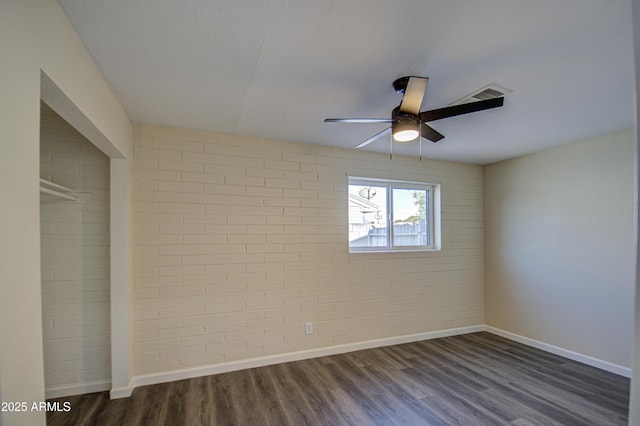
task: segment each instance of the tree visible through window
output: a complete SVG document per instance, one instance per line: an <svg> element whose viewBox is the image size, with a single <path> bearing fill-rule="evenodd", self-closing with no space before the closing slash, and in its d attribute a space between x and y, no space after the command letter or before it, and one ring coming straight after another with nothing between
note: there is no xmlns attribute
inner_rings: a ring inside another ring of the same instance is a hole
<svg viewBox="0 0 640 426"><path fill-rule="evenodd" d="M413 189L401 189L393 188L393 244L395 246L429 246L429 237L427 217L428 201L427 190Z"/></svg>
<svg viewBox="0 0 640 426"><path fill-rule="evenodd" d="M351 177L349 181L349 246L351 252L364 251L416 250L427 250L435 248L434 241L434 224L433 215L434 185L423 183L368 179Z"/></svg>

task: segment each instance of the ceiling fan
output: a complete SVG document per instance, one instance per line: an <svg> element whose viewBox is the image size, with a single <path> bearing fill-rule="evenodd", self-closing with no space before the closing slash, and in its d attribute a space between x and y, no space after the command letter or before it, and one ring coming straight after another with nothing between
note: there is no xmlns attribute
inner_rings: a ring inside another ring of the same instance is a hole
<svg viewBox="0 0 640 426"><path fill-rule="evenodd" d="M400 105L393 109L391 118L326 118L324 122L355 123L390 123L389 127L360 143L356 148L361 148L371 143L381 136L391 132L390 147L394 139L398 142L408 142L419 139L421 152L421 139L424 138L436 143L445 136L426 124L431 121L503 106L504 97L490 98L474 102L464 103L427 111L420 112L420 109L428 81L427 77L408 76L399 78L393 82L394 90L398 93L404 95Z"/></svg>

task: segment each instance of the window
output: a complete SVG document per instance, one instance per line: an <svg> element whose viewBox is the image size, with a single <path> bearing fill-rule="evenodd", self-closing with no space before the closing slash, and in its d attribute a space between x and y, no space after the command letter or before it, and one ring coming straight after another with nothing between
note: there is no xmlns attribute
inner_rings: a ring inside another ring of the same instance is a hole
<svg viewBox="0 0 640 426"><path fill-rule="evenodd" d="M439 205L439 186L423 183L349 177L348 205L349 227L349 252L420 250L439 250Z"/></svg>

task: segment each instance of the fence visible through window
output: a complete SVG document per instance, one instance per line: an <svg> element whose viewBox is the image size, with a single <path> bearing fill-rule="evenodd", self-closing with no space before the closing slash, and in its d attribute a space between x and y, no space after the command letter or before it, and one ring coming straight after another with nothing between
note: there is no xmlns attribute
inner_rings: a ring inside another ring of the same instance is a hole
<svg viewBox="0 0 640 426"><path fill-rule="evenodd" d="M351 251L380 251L414 249L433 249L433 194L434 186L424 183L392 181L357 178L349 178L349 246Z"/></svg>

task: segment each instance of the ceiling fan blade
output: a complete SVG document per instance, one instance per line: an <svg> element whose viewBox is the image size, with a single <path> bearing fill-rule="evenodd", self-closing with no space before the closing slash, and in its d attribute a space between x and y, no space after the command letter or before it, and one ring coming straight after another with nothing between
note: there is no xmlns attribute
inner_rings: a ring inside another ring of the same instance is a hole
<svg viewBox="0 0 640 426"><path fill-rule="evenodd" d="M502 97L479 101L441 108L420 113L420 121L424 123L450 117L484 110L503 106L504 100L505 99Z"/></svg>
<svg viewBox="0 0 640 426"><path fill-rule="evenodd" d="M363 118L328 118L323 121L325 122L348 123L361 123L359 124L366 123L392 123L393 119Z"/></svg>
<svg viewBox="0 0 640 426"><path fill-rule="evenodd" d="M424 123L421 123L421 135L422 137L431 141L435 143L444 138L444 135L443 135L428 125Z"/></svg>
<svg viewBox="0 0 640 426"><path fill-rule="evenodd" d="M354 148L361 148L371 143L381 136L390 132L391 131L391 127L389 127L374 135L366 140L362 142Z"/></svg>
<svg viewBox="0 0 640 426"><path fill-rule="evenodd" d="M410 77L406 87L402 101L400 105L400 112L416 115L420 114L420 109L425 92L428 81L428 78L424 77Z"/></svg>

